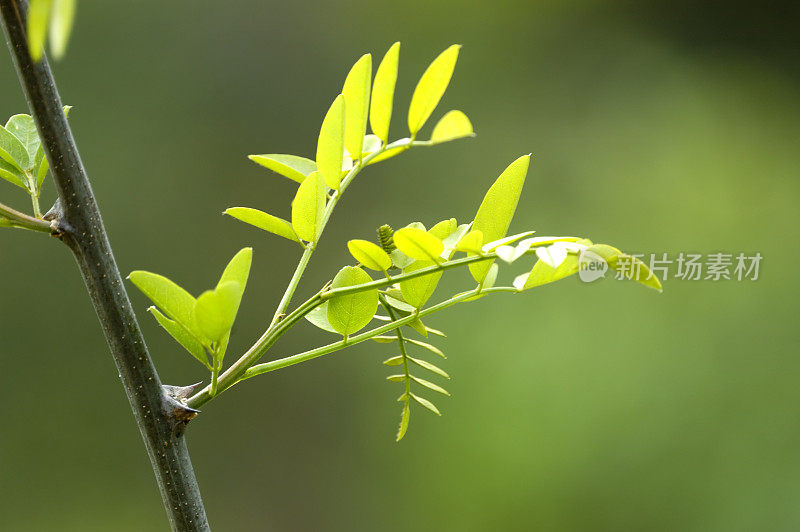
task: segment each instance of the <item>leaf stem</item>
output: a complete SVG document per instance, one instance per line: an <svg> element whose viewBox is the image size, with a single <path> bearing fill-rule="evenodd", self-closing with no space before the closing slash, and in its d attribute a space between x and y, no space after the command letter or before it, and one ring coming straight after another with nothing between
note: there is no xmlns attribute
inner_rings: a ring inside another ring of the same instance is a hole
<svg viewBox="0 0 800 532"><path fill-rule="evenodd" d="M9 222L11 226L46 233L52 233L53 231L50 222L42 220L37 217L32 217L3 204L0 202L0 217ZM38 202L33 204L35 212L38 206Z"/></svg>

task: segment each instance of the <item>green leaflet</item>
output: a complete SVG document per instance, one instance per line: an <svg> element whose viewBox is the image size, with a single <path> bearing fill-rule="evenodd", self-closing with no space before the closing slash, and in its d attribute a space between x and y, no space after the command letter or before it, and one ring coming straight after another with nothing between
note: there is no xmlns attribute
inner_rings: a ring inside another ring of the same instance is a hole
<svg viewBox="0 0 800 532"><path fill-rule="evenodd" d="M344 144L353 160L361 159L363 148L369 109L372 71L372 63L371 54L364 54L352 67L345 80L342 92L345 103L345 123Z"/></svg>
<svg viewBox="0 0 800 532"><path fill-rule="evenodd" d="M254 162L272 171L297 182L302 183L308 175L317 170L316 162L300 156L281 154L263 154L259 155L251 155L247 157Z"/></svg>
<svg viewBox="0 0 800 532"><path fill-rule="evenodd" d="M357 240L350 240L347 245L352 256L360 263L368 268L379 271L385 271L392 267L392 261L388 254L379 246L369 241L356 239Z"/></svg>
<svg viewBox="0 0 800 532"><path fill-rule="evenodd" d="M155 306L151 306L148 310L165 330L180 344L191 354L208 368L211 369L208 359L207 353L201 342L196 339L184 326L173 320L171 320L162 314Z"/></svg>
<svg viewBox="0 0 800 532"><path fill-rule="evenodd" d="M436 107L450 82L458 56L460 45L452 45L438 56L428 67L420 79L414 91L409 109L408 120L408 126L412 137L416 136L417 132L421 129Z"/></svg>
<svg viewBox="0 0 800 532"><path fill-rule="evenodd" d="M197 300L193 312L193 316L198 332L208 341L218 344L232 328L238 309L242 288L238 282L232 281L227 281L219 284L215 289L204 292Z"/></svg>
<svg viewBox="0 0 800 532"><path fill-rule="evenodd" d="M410 361L422 368L427 370L440 376L446 379L450 378L448 374L443 370L433 364L421 359L411 358L413 357L407 357L409 361Z"/></svg>
<svg viewBox="0 0 800 532"><path fill-rule="evenodd" d="M33 60L37 62L42 58L47 32L47 28L50 17L53 0L31 0L28 11L27 30L30 54Z"/></svg>
<svg viewBox="0 0 800 532"><path fill-rule="evenodd" d="M28 170L35 159L36 153L40 145L40 139L33 119L30 115L24 114L19 114L10 117L5 127L7 131L13 134L22 144L25 148L28 156L29 167L24 168Z"/></svg>
<svg viewBox="0 0 800 532"><path fill-rule="evenodd" d="M224 213L234 218L264 230L291 240L298 242L300 241L291 224L285 220L256 209L241 207L233 207L227 209Z"/></svg>
<svg viewBox="0 0 800 532"><path fill-rule="evenodd" d="M430 401L415 394L411 393L411 397L418 403L427 409L439 416L441 416L441 413L435 405Z"/></svg>
<svg viewBox="0 0 800 532"><path fill-rule="evenodd" d="M27 190L26 179L25 174L15 166L0 158L0 177L15 185Z"/></svg>
<svg viewBox="0 0 800 532"><path fill-rule="evenodd" d="M333 102L324 119L319 134L316 157L318 170L328 187L335 190L339 189L341 178L344 146L345 118L345 103L344 96L340 94Z"/></svg>
<svg viewBox="0 0 800 532"><path fill-rule="evenodd" d="M240 301L247 284L252 263L252 258L253 250L249 246L240 250L229 262L223 272L218 283L218 286L224 283L233 281L240 285L239 299ZM239 304L237 301L237 309Z"/></svg>
<svg viewBox="0 0 800 532"><path fill-rule="evenodd" d="M135 286L142 292L163 312L170 318L181 324L194 333L196 330L193 326L193 318L192 314L196 299L188 293L188 292L166 277L146 271L134 271L128 277Z"/></svg>
<svg viewBox="0 0 800 532"><path fill-rule="evenodd" d="M371 159L368 164L369 165L377 163L393 157L402 153L410 148L411 144L411 138L404 138L397 141L393 142L395 146L387 150Z"/></svg>
<svg viewBox="0 0 800 532"><path fill-rule="evenodd" d="M487 192L479 208L471 229L483 232L483 242L492 242L505 236L517 206L530 162L530 155L525 155L512 162L497 179ZM469 264L469 269L474 279L480 284L491 267L492 261L486 261L481 263Z"/></svg>
<svg viewBox="0 0 800 532"><path fill-rule="evenodd" d="M292 203L292 226L297 235L302 239L309 242L316 243L326 204L326 189L322 178L318 172L312 172L300 185Z"/></svg>
<svg viewBox="0 0 800 532"><path fill-rule="evenodd" d="M451 110L441 118L434 128L433 132L430 139L431 143L436 144L450 141L462 138L475 136L472 124L468 118L463 112L456 110Z"/></svg>
<svg viewBox="0 0 800 532"><path fill-rule="evenodd" d="M403 298L406 302L416 308L421 308L433 294L439 281L442 276L442 271L407 280L401 282L400 286ZM425 260L413 262L402 271L405 273L409 273L434 265L435 261Z"/></svg>
<svg viewBox="0 0 800 532"><path fill-rule="evenodd" d="M429 389L437 392L447 396L451 395L447 390L429 381L413 376L410 378L415 382Z"/></svg>
<svg viewBox="0 0 800 532"><path fill-rule="evenodd" d="M450 218L442 221L433 226L428 232L430 234L443 241L450 235L455 232L458 226L455 218Z"/></svg>
<svg viewBox="0 0 800 532"><path fill-rule="evenodd" d="M346 337L365 327L372 319L376 311L379 302L377 289L334 297L328 303L327 317L330 324L336 331ZM359 267L344 266L335 276L331 285L332 289L363 284L372 281L371 277Z"/></svg>
<svg viewBox="0 0 800 532"><path fill-rule="evenodd" d="M402 410L400 423L396 439L397 443L404 437L407 431L410 419L410 403L408 399L406 399Z"/></svg>
<svg viewBox="0 0 800 532"><path fill-rule="evenodd" d="M389 130L393 105L394 92L398 73L400 42L395 42L389 49L383 58L376 71L371 98L369 122L373 133L382 140L384 144L388 143Z"/></svg>
<svg viewBox="0 0 800 532"><path fill-rule="evenodd" d="M419 260L427 260L438 261L441 255L444 250L444 246L441 239L421 229L413 227L406 227L396 231L393 235L394 243L400 251L409 257Z"/></svg>
<svg viewBox="0 0 800 532"><path fill-rule="evenodd" d="M556 269L552 267L542 260L537 261L528 275L521 289L525 290L553 282L565 278L578 272L578 256L570 253L560 264Z"/></svg>
<svg viewBox="0 0 800 532"><path fill-rule="evenodd" d="M328 302L326 302L316 307L311 311L305 315L305 319L307 320L317 327L326 331L333 333L337 333L337 330L332 327L328 320L327 316Z"/></svg>
<svg viewBox="0 0 800 532"><path fill-rule="evenodd" d="M26 148L21 141L4 127L0 125L0 157L8 163L23 172L31 167L31 162Z"/></svg>
<svg viewBox="0 0 800 532"><path fill-rule="evenodd" d="M483 233L479 230L472 230L461 238L457 243L455 247L455 251L465 252L472 254L478 254L482 253L481 248L483 244Z"/></svg>
<svg viewBox="0 0 800 532"><path fill-rule="evenodd" d="M59 59L64 55L73 25L76 6L76 0L53 0L53 4L49 29L50 47L55 59Z"/></svg>
<svg viewBox="0 0 800 532"><path fill-rule="evenodd" d="M438 348L428 343L413 339L409 338L405 338L406 342L422 347L441 357L445 359L447 358L443 352Z"/></svg>

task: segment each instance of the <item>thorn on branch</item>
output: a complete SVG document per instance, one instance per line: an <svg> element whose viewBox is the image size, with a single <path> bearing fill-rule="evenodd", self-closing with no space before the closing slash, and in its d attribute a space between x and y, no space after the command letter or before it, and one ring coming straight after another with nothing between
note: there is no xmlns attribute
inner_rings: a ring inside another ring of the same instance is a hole
<svg viewBox="0 0 800 532"><path fill-rule="evenodd" d="M200 410L189 407L186 403L188 399L193 393L196 388L202 384L199 382L195 384L187 386L180 386L162 385L163 393L162 400L165 414L170 421L172 421L175 433L179 435L188 423L200 413Z"/></svg>

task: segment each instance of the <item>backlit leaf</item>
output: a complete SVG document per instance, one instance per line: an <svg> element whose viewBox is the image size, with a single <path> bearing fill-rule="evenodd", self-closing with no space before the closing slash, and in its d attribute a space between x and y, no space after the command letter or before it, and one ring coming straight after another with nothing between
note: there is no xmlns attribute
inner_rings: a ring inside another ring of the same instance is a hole
<svg viewBox="0 0 800 532"><path fill-rule="evenodd" d="M536 248L536 253L539 259L551 267L555 269L566 259L568 253L566 248L562 246L558 246L557 243L549 246Z"/></svg>
<svg viewBox="0 0 800 532"><path fill-rule="evenodd" d="M485 196L477 212L472 228L482 232L484 242L491 242L503 238L507 231L514 214L523 186L529 165L530 154L519 158L508 166L491 187ZM488 272L492 261L487 261L468 265L474 279L480 283Z"/></svg>
<svg viewBox="0 0 800 532"><path fill-rule="evenodd" d="M408 126L412 137L416 136L438 104L446 89L452 76L458 56L460 45L453 45L440 54L429 66L423 74L416 87L411 100L408 117Z"/></svg>
<svg viewBox="0 0 800 532"><path fill-rule="evenodd" d="M435 144L446 142L466 137L471 137L475 136L472 125L468 118L463 112L456 110L450 111L441 118L434 128L430 141Z"/></svg>
<svg viewBox="0 0 800 532"><path fill-rule="evenodd" d="M64 55L73 25L76 6L76 0L53 0L50 24L49 28L50 48L55 59L59 59Z"/></svg>
<svg viewBox="0 0 800 532"><path fill-rule="evenodd" d="M169 319L165 316L155 307L151 306L148 310L165 330L194 357L206 366L210 368L208 361L208 356L202 344L183 326L177 322Z"/></svg>
<svg viewBox="0 0 800 532"><path fill-rule="evenodd" d="M367 325L374 315L378 305L378 292L376 288L366 291L334 297L328 301L327 317L329 322L334 329L342 335L347 336L358 331ZM346 266L337 273L331 285L332 289L363 284L372 281L369 275L359 267Z"/></svg>
<svg viewBox="0 0 800 532"><path fill-rule="evenodd" d="M442 276L442 271L432 273L400 282L400 286L403 298L406 302L416 308L421 308L433 294L439 281ZM436 262L420 260L411 264L402 271L405 273L411 273L418 270L432 266Z"/></svg>
<svg viewBox="0 0 800 532"><path fill-rule="evenodd" d="M406 400L402 410L401 420L396 438L398 442L404 437L407 431L410 419L410 404L408 400Z"/></svg>
<svg viewBox="0 0 800 532"><path fill-rule="evenodd" d="M129 276L130 281L152 301L160 310L170 318L185 326L189 331L194 331L192 314L196 300L188 292L166 277L146 271L134 271Z"/></svg>
<svg viewBox="0 0 800 532"><path fill-rule="evenodd" d="M447 390L429 381L411 375L411 379L415 382L429 389L437 392L447 396L451 395Z"/></svg>
<svg viewBox="0 0 800 532"><path fill-rule="evenodd" d="M435 236L423 230L412 227L408 227L397 230L393 235L394 243L400 251L412 258L419 260L438 260L444 249L443 241Z"/></svg>
<svg viewBox="0 0 800 532"><path fill-rule="evenodd" d="M407 337L406 341L413 344L424 348L441 357L445 359L447 358L441 350L434 346L428 343Z"/></svg>
<svg viewBox="0 0 800 532"><path fill-rule="evenodd" d="M333 102L324 119L319 134L316 157L316 163L319 171L328 187L335 190L339 190L343 160L345 123L345 103L344 96L340 94Z"/></svg>
<svg viewBox="0 0 800 532"><path fill-rule="evenodd" d="M312 172L300 185L292 202L292 226L297 235L302 239L309 242L315 243L318 237L319 227L323 218L326 202L326 190L324 182L318 172Z"/></svg>
<svg viewBox="0 0 800 532"><path fill-rule="evenodd" d="M241 207L232 207L223 212L232 217L261 229L294 241L300 242L290 222L256 209Z"/></svg>
<svg viewBox="0 0 800 532"><path fill-rule="evenodd" d="M481 247L483 240L483 233L479 230L472 230L461 238L456 245L455 250L462 252L467 252L471 254L478 254L482 253Z"/></svg>
<svg viewBox="0 0 800 532"><path fill-rule="evenodd" d="M13 165L0 158L0 177L22 188L27 190L26 178L23 172Z"/></svg>
<svg viewBox="0 0 800 532"><path fill-rule="evenodd" d="M395 42L386 53L376 71L371 98L370 113L370 125L374 134L382 140L385 145L387 143L392 112L394 94L398 71L400 42Z"/></svg>
<svg viewBox="0 0 800 532"><path fill-rule="evenodd" d="M39 136L33 118L29 115L23 114L11 116L6 124L6 130L14 135L25 147L29 157L28 164L32 164L40 144Z"/></svg>
<svg viewBox="0 0 800 532"><path fill-rule="evenodd" d="M449 375L443 370L433 364L421 359L411 358L413 357L407 357L409 361L413 362L415 364L444 378L449 379Z"/></svg>
<svg viewBox="0 0 800 532"><path fill-rule="evenodd" d="M33 60L37 62L42 58L47 33L47 29L50 17L53 0L31 0L29 4L27 26L27 31L29 47L29 52Z"/></svg>
<svg viewBox="0 0 800 532"><path fill-rule="evenodd" d="M430 401L424 398L412 393L411 396L415 401L427 409L439 416L441 416L441 413L435 405Z"/></svg>
<svg viewBox="0 0 800 532"><path fill-rule="evenodd" d="M198 330L204 338L212 342L217 343L231 330L238 310L241 287L236 281L226 281L217 286L214 290L207 291L197 298L193 313L194 319Z"/></svg>
<svg viewBox="0 0 800 532"><path fill-rule="evenodd" d="M300 183L310 174L317 170L316 162L300 156L281 154L262 154L247 156L250 160L283 176Z"/></svg>
<svg viewBox="0 0 800 532"><path fill-rule="evenodd" d="M368 268L379 271L385 271L392 267L392 261L388 254L379 246L370 241L369 240L350 240L347 245L350 252L357 261Z"/></svg>
<svg viewBox="0 0 800 532"><path fill-rule="evenodd" d="M327 318L328 302L321 304L305 315L305 319L321 329L333 333L337 333L336 329L332 327Z"/></svg>
<svg viewBox="0 0 800 532"><path fill-rule="evenodd" d="M556 281L562 279L578 272L578 259L576 255L569 254L557 268L553 268L542 260L538 260L534 265L531 271L525 279L525 283L522 286L522 290L529 289ZM517 287L516 281L514 286Z"/></svg>
<svg viewBox="0 0 800 532"><path fill-rule="evenodd" d="M364 137L366 132L370 99L370 89L372 74L372 65L371 54L364 54L352 67L345 80L342 92L345 102L345 131L344 144L354 161L361 158Z"/></svg>
<svg viewBox="0 0 800 532"><path fill-rule="evenodd" d="M21 141L4 127L0 125L0 157L8 163L20 170L25 171L31 167L31 162L26 148Z"/></svg>

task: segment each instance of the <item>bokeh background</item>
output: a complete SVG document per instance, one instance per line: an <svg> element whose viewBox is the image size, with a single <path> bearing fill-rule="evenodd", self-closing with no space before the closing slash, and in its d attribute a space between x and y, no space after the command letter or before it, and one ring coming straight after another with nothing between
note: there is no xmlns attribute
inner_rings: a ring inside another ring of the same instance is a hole
<svg viewBox="0 0 800 532"><path fill-rule="evenodd" d="M372 343L247 382L207 406L190 428L190 449L215 530L414 530L683 531L796 530L800 527L800 364L797 335L798 247L794 244L800 192L800 75L797 3L565 1L467 2L450 1L174 2L81 2L71 49L55 69L63 99L75 108L70 118L123 272L144 268L169 275L197 294L214 282L229 257L243 245L255 246L255 266L228 358L249 346L270 318L300 252L292 244L220 216L227 206L246 205L287 217L294 184L248 162L247 153L292 153L313 157L319 123L353 61L368 50L378 59L395 39L403 42L392 137L405 136L405 111L413 86L428 62L451 42L464 45L452 84L435 116L455 107L469 114L479 135L474 139L413 152L365 171L342 202L297 296L310 295L350 259L343 244L350 238L370 238L378 225L472 217L486 188L511 159L532 151L535 157L513 229L583 235L635 252L760 253L764 256L758 282L692 282L668 279L661 295L630 283L606 281L586 286L574 278L518 296L497 296L436 316L429 324L445 330L452 399L439 399L442 419L416 409L405 441L395 444L398 386L384 381L392 348ZM168 528L152 473L92 308L69 252L45 237L3 229L0 239L0 530L139 531ZM187 385L207 376L146 314L147 300L130 291L164 382ZM0 55L0 117L27 110L7 53ZM278 344L274 356L292 354L332 339L307 325ZM11 185L0 183L1 201L27 209L27 198ZM459 272L439 288L440 297L469 281ZM51 182L44 203L55 199Z"/></svg>

